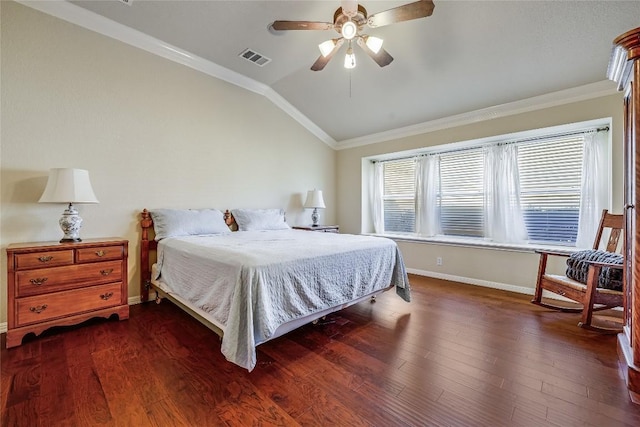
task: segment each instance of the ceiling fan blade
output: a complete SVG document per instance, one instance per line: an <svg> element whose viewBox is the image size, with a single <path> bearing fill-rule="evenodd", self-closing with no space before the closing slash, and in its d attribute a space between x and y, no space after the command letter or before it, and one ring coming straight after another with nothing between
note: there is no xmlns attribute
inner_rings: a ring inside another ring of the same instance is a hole
<svg viewBox="0 0 640 427"><path fill-rule="evenodd" d="M320 55L319 57L311 67L311 70L316 71L323 70L328 63L332 58L334 54L338 51L343 44L345 39L341 38L336 40L335 46L331 52L327 56Z"/></svg>
<svg viewBox="0 0 640 427"><path fill-rule="evenodd" d="M371 15L367 21L367 25L372 28L384 26L396 23L430 16L433 12L435 6L432 0L421 0Z"/></svg>
<svg viewBox="0 0 640 427"><path fill-rule="evenodd" d="M270 25L273 29L278 31L293 30L328 30L333 29L334 25L332 23L324 22L302 21L275 21Z"/></svg>
<svg viewBox="0 0 640 427"><path fill-rule="evenodd" d="M378 64L381 68L391 63L394 59L387 51L381 48L377 53L371 50L366 44L364 37L358 37L357 44Z"/></svg>

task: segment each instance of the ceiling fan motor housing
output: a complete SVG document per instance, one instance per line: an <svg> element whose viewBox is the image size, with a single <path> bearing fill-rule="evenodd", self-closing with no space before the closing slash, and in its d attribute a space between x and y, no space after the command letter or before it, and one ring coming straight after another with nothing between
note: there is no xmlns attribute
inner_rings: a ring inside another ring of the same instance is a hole
<svg viewBox="0 0 640 427"><path fill-rule="evenodd" d="M342 35L342 27L346 22L351 21L355 23L358 29L358 32L362 30L363 26L367 23L367 12L365 8L358 3L358 9L356 14L353 18L349 18L348 16L344 14L341 7L336 10L334 14L334 29Z"/></svg>

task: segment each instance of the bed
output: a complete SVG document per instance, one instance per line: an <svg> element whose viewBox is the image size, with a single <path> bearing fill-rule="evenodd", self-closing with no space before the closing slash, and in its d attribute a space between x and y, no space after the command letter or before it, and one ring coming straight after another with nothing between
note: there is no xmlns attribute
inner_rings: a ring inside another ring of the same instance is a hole
<svg viewBox="0 0 640 427"><path fill-rule="evenodd" d="M149 211L144 209L141 221L141 300L148 301L150 291L155 292L157 303L165 296L222 337L221 351L227 360L251 371L256 365L256 346L282 335L298 327L394 288L397 294L406 301L410 302L410 287L400 251L393 240L371 236L313 232L292 229L285 223L283 211L270 209L257 210L241 209L224 212L213 209L191 210L160 209Z"/></svg>

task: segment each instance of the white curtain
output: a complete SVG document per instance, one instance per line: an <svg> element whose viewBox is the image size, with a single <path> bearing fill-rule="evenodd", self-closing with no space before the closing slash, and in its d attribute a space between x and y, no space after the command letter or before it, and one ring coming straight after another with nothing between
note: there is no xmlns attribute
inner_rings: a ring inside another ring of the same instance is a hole
<svg viewBox="0 0 640 427"><path fill-rule="evenodd" d="M496 242L509 243L524 243L527 238L527 232L521 208L520 199L518 159L518 151L516 143L490 146L485 153L484 181L485 201L485 236Z"/></svg>
<svg viewBox="0 0 640 427"><path fill-rule="evenodd" d="M372 191L372 198L371 202L372 212L372 219L375 233L380 234L384 232L384 219L383 196L384 187L383 176L383 162L375 162L373 166L374 167Z"/></svg>
<svg viewBox="0 0 640 427"><path fill-rule="evenodd" d="M576 248L591 248L593 244L603 209L607 208L608 202L609 174L607 158L608 131L585 133L584 140L584 149L581 185L581 196L579 214L578 232L576 242Z"/></svg>
<svg viewBox="0 0 640 427"><path fill-rule="evenodd" d="M441 233L438 202L437 197L440 184L440 158L437 154L419 157L416 164L415 185L416 196L415 199L415 210L416 216L415 220L416 234L423 236L434 236Z"/></svg>

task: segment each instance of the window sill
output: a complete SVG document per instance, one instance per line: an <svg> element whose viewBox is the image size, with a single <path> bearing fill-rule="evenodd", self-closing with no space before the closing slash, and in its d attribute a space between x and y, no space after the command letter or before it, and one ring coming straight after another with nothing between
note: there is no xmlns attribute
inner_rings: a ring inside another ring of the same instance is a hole
<svg viewBox="0 0 640 427"><path fill-rule="evenodd" d="M470 239L450 237L422 237L410 235L398 234L387 234L363 233L370 235L384 237L399 241L418 243L434 244L467 247L473 247L498 250L502 250L516 252L528 252L532 253L538 250L551 250L555 252L570 254L579 249L575 247L553 245L531 244L520 244L498 243L477 239Z"/></svg>

